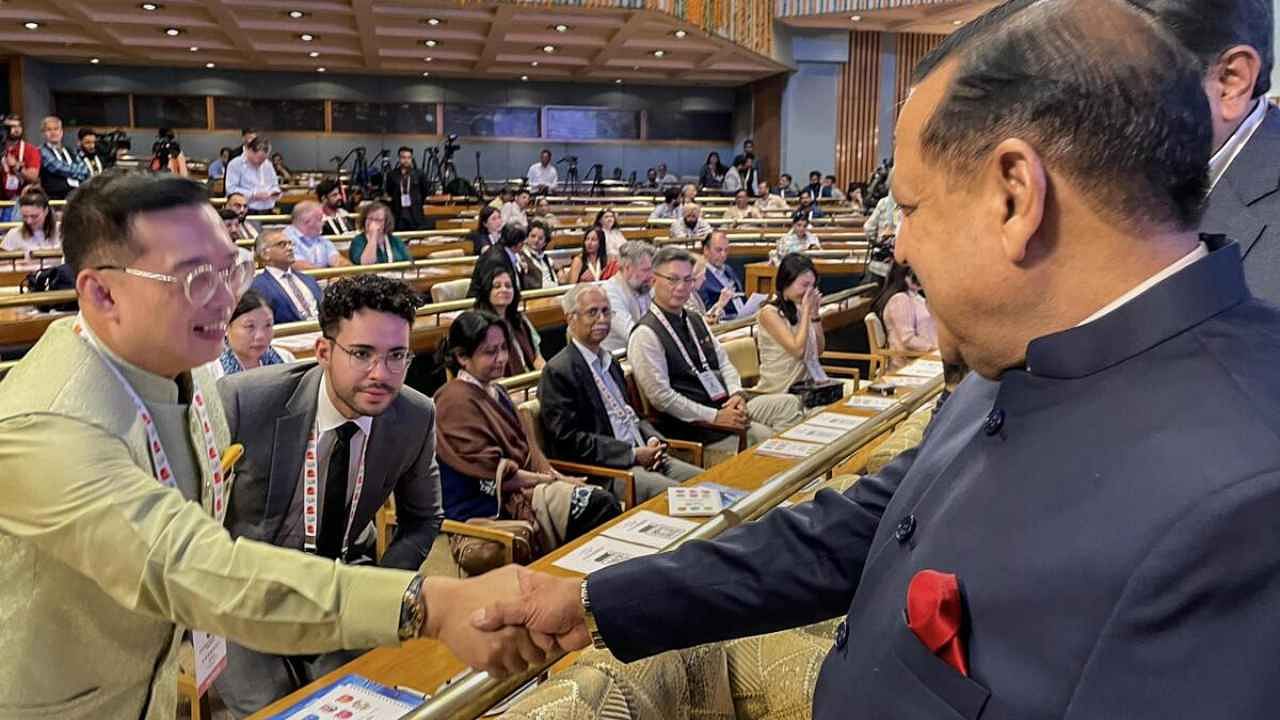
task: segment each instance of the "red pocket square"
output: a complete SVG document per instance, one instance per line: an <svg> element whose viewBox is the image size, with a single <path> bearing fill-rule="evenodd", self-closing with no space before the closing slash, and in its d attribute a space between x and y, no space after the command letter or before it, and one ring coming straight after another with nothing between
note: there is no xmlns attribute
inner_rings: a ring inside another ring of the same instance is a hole
<svg viewBox="0 0 1280 720"><path fill-rule="evenodd" d="M964 613L957 575L923 569L915 575L909 585L907 599L907 625L930 651L941 658L963 675L968 676L968 668L965 649L961 637Z"/></svg>

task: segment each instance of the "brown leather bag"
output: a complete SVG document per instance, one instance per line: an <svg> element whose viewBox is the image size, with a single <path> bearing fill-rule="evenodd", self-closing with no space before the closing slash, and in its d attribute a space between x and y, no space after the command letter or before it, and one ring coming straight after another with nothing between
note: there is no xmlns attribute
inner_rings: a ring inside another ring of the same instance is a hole
<svg viewBox="0 0 1280 720"><path fill-rule="evenodd" d="M502 566L505 561L503 544L496 541L452 533L449 537L450 551L455 561L464 573L469 576L479 575ZM484 518L471 518L467 524L496 530L512 534L514 538L513 547L513 563L522 565L529 563L534 557L533 540L537 531L533 524L526 521Z"/></svg>

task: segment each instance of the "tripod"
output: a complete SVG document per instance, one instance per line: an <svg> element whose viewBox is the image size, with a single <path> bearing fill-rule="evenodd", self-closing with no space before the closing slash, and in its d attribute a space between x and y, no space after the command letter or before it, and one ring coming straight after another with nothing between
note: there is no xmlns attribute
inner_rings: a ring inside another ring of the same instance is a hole
<svg viewBox="0 0 1280 720"><path fill-rule="evenodd" d="M483 203L485 200L486 185L480 169L481 152L476 150L475 154L476 174L473 183L473 187L477 199Z"/></svg>

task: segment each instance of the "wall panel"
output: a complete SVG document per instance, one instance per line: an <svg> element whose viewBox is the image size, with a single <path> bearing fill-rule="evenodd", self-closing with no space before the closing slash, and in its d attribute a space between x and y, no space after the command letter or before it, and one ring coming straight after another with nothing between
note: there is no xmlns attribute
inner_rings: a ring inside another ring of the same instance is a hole
<svg viewBox="0 0 1280 720"><path fill-rule="evenodd" d="M868 32L850 32L849 37L848 59L841 71L837 96L837 118L835 172L838 187L845 188L848 183L863 181L869 177L878 162L877 153L880 129L878 125L880 60L882 34Z"/></svg>

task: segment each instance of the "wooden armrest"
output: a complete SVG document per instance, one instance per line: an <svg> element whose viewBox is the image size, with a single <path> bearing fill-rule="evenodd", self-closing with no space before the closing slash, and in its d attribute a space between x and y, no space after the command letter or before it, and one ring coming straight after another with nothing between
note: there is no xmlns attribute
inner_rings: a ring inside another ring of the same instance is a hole
<svg viewBox="0 0 1280 720"><path fill-rule="evenodd" d="M693 464L699 467L703 467L703 444L698 442L667 438L666 441L668 445L669 449L683 450L689 452L693 460Z"/></svg>
<svg viewBox="0 0 1280 720"><path fill-rule="evenodd" d="M698 421L690 424L694 426L719 432L723 432L737 435L739 439L739 453L747 448L747 429L709 422Z"/></svg>
<svg viewBox="0 0 1280 720"><path fill-rule="evenodd" d="M634 507L636 503L634 474L629 471L559 460L548 460L554 469L564 473L594 477L601 477L622 480L624 485L623 500L626 508Z"/></svg>
<svg viewBox="0 0 1280 720"><path fill-rule="evenodd" d="M905 358L919 358L930 357L936 354L936 351L906 351L884 350L880 350L875 353L884 357Z"/></svg>
<svg viewBox="0 0 1280 720"><path fill-rule="evenodd" d="M820 354L820 360L838 360L861 361L867 361L875 359L876 355L867 353L854 353L835 351L828 351Z"/></svg>
<svg viewBox="0 0 1280 720"><path fill-rule="evenodd" d="M823 365L822 368L828 375L846 375L855 378L860 378L860 372L857 368L853 368L840 366L831 366Z"/></svg>
<svg viewBox="0 0 1280 720"><path fill-rule="evenodd" d="M493 528L445 519L442 524L441 532L478 538L500 543L510 549L514 544L514 534Z"/></svg>

